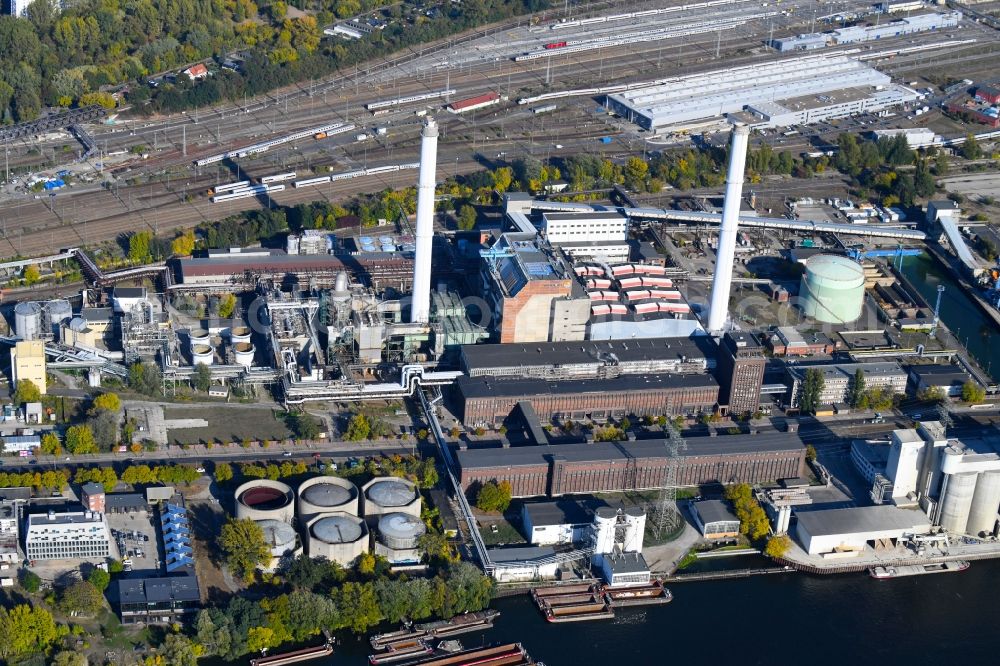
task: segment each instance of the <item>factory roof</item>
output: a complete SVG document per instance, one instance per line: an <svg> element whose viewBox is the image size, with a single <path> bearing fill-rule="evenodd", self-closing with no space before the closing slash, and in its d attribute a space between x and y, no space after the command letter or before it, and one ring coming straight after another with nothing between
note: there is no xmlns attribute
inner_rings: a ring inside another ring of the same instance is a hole
<svg viewBox="0 0 1000 666"><path fill-rule="evenodd" d="M78 512L46 513L30 514L28 520L29 527L36 526L51 526L77 524L89 524L97 522L103 522L104 518L102 513L89 511L83 512Z"/></svg>
<svg viewBox="0 0 1000 666"><path fill-rule="evenodd" d="M181 259L180 266L182 276L212 276L245 271L276 272L337 271L352 268L351 264L394 261L412 263L412 258L397 252L361 252L349 256L333 255L301 255L271 254L264 256L253 256L229 255Z"/></svg>
<svg viewBox="0 0 1000 666"><path fill-rule="evenodd" d="M492 92L487 93L470 98L453 102L449 106L454 110L460 110L483 104L489 102L499 99L499 94Z"/></svg>
<svg viewBox="0 0 1000 666"><path fill-rule="evenodd" d="M969 379L969 375L960 366L952 364L933 364L929 365L916 365L909 368L911 374L930 382L939 383L946 383L963 382Z"/></svg>
<svg viewBox="0 0 1000 666"><path fill-rule="evenodd" d="M532 378L495 378L491 376L469 377L462 376L456 382L464 398L474 398L509 396L525 396L559 394L577 394L619 392L630 392L648 390L717 387L719 383L709 374L692 374L690 375L633 375L602 379L548 381Z"/></svg>
<svg viewBox="0 0 1000 666"><path fill-rule="evenodd" d="M146 298L147 292L144 287L129 287L115 286L113 293L114 297L119 298Z"/></svg>
<svg viewBox="0 0 1000 666"><path fill-rule="evenodd" d="M105 492L104 486L95 482L89 482L82 485L81 488L82 492L90 496L98 494L104 494Z"/></svg>
<svg viewBox="0 0 1000 666"><path fill-rule="evenodd" d="M532 526L575 525L588 524L592 522L595 509L606 504L599 500L577 500L565 498L556 501L544 502L531 502L523 504L523 511L529 518Z"/></svg>
<svg viewBox="0 0 1000 666"><path fill-rule="evenodd" d="M844 534L873 533L888 531L913 529L928 525L929 521L925 514L915 510L903 509L893 506L884 505L878 506L856 507L837 509L795 512L800 526L806 530L811 537Z"/></svg>
<svg viewBox="0 0 1000 666"><path fill-rule="evenodd" d="M158 602L181 601L200 601L200 595L197 577L193 575L184 575L141 579L121 579L117 581L120 604L141 604Z"/></svg>
<svg viewBox="0 0 1000 666"><path fill-rule="evenodd" d="M734 513L727 502L719 500L704 500L693 503L693 507L696 511L702 523L706 525L710 523L719 522L738 522L739 518Z"/></svg>
<svg viewBox="0 0 1000 666"><path fill-rule="evenodd" d="M687 338L705 335L705 331L696 319L675 319L672 313L663 312L658 314L654 313L639 315L596 317L591 320L589 336L593 340L607 340L661 338Z"/></svg>
<svg viewBox="0 0 1000 666"><path fill-rule="evenodd" d="M461 350L465 365L471 371L485 368L540 365L557 366L577 364L612 363L618 364L660 360L672 358L704 359L716 357L716 346L709 336L696 336L689 338L655 338L600 341L596 340L559 342L464 345Z"/></svg>
<svg viewBox="0 0 1000 666"><path fill-rule="evenodd" d="M25 502L29 501L31 498L31 488L27 487L6 487L4 488L0 488L0 500L4 501Z"/></svg>
<svg viewBox="0 0 1000 666"><path fill-rule="evenodd" d="M603 556L604 560L612 575L620 574L641 573L649 572L649 567L641 553L637 552L625 552Z"/></svg>
<svg viewBox="0 0 1000 666"><path fill-rule="evenodd" d="M667 449L664 439L647 440L515 447L504 449L496 448L459 450L456 455L461 468L506 467L547 465L550 458L555 457L571 462L605 461L611 459L629 460L634 459L665 458ZM686 437L687 449L680 454L686 458L712 457L722 455L765 454L786 451L804 451L803 442L796 433L761 433L754 435L731 435L712 437Z"/></svg>
<svg viewBox="0 0 1000 666"><path fill-rule="evenodd" d="M105 495L105 507L107 511L144 511L147 507L147 503L143 494L139 493L119 493Z"/></svg>
<svg viewBox="0 0 1000 666"><path fill-rule="evenodd" d="M518 546L516 547L492 548L487 551L491 560L495 562L506 562L529 561L551 557L555 555L555 550L550 546Z"/></svg>
<svg viewBox="0 0 1000 666"><path fill-rule="evenodd" d="M627 218L617 211L594 211L592 212L547 212L543 213L543 218L548 221L599 220L603 220L611 218L623 221Z"/></svg>
<svg viewBox="0 0 1000 666"><path fill-rule="evenodd" d="M113 315L113 309L109 307L103 308L87 308L81 309L79 316L88 322L103 322L110 321Z"/></svg>
<svg viewBox="0 0 1000 666"><path fill-rule="evenodd" d="M787 366L789 373L798 378L804 377L806 371L810 369L819 369L823 374L825 379L849 377L852 379L858 369L862 370L866 377L878 377L906 375L899 363L893 362L865 362L861 363L819 364L815 363L791 365Z"/></svg>

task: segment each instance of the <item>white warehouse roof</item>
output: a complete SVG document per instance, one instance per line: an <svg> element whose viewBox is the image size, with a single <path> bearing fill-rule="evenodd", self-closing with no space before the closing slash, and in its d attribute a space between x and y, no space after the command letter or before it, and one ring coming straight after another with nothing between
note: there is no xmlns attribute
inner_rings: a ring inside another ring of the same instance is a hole
<svg viewBox="0 0 1000 666"><path fill-rule="evenodd" d="M608 95L609 106L641 125L652 129L688 121L702 120L740 111L747 106L852 88L887 86L891 81L890 77L857 60L842 56L826 56L816 55L674 78L658 85Z"/></svg>

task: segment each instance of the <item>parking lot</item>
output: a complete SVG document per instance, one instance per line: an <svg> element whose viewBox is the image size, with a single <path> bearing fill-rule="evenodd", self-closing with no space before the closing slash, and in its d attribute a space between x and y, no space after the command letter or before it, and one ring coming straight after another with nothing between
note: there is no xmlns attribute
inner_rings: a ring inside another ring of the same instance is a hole
<svg viewBox="0 0 1000 666"><path fill-rule="evenodd" d="M107 518L112 537L120 558L128 571L130 561L132 571L147 571L151 573L159 568L162 557L153 520L155 520L156 513L135 512L137 513L108 513Z"/></svg>

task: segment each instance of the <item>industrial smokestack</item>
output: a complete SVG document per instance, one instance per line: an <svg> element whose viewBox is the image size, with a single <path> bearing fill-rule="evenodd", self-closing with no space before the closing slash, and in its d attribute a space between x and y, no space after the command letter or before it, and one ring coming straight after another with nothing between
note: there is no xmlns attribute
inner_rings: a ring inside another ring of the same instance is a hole
<svg viewBox="0 0 1000 666"><path fill-rule="evenodd" d="M748 143L749 129L746 125L738 125L733 128L724 204L719 234L717 255L708 320L708 333L715 334L722 333L726 323L738 230L738 220L740 211L745 164Z"/></svg>
<svg viewBox="0 0 1000 666"><path fill-rule="evenodd" d="M427 323L429 319L433 225L438 129L434 119L428 116L422 131L421 151L417 198L416 246L410 321L414 323Z"/></svg>

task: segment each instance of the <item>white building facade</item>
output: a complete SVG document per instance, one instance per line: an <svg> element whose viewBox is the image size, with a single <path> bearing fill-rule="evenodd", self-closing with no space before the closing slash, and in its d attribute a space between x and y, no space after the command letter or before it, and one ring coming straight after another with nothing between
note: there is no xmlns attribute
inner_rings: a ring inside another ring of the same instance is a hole
<svg viewBox="0 0 1000 666"><path fill-rule="evenodd" d="M102 559L111 556L111 543L109 530L104 514L96 512L74 512L62 513L50 512L46 514L29 514L25 535L26 558L33 561L69 559Z"/></svg>

